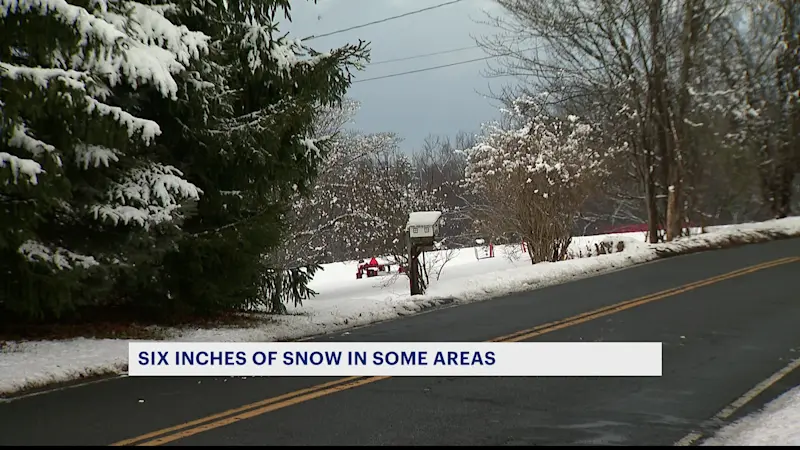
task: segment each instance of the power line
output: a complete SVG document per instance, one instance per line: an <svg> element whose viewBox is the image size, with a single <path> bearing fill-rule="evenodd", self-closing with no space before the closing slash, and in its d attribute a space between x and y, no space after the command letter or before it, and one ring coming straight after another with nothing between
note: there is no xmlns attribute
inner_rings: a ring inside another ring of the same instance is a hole
<svg viewBox="0 0 800 450"><path fill-rule="evenodd" d="M382 79L390 78L412 74L429 71L465 64L486 60L497 57L498 56L489 56L487 57L479 58L447 64L419 69L403 72L358 80L354 80L353 83L365 82L370 81Z"/></svg>
<svg viewBox="0 0 800 450"><path fill-rule="evenodd" d="M517 52L509 52L503 54L484 57L435 66L402 72L380 76L358 80L354 80L352 83L357 83L383 79L396 77L446 68L460 65L482 61L500 57L512 55ZM534 47L522 50L522 52L534 50L541 48L542 47Z"/></svg>
<svg viewBox="0 0 800 450"><path fill-rule="evenodd" d="M480 48L480 45L474 45L474 46L458 48L436 52L431 53L423 54L400 58L385 60L375 62L368 64L371 66L389 63L409 60L432 56L454 53L460 51L468 50L473 49Z"/></svg>
<svg viewBox="0 0 800 450"><path fill-rule="evenodd" d="M358 29L377 24L382 23L416 14L428 11L450 5L460 2L464 0L453 0L439 4L413 11L363 24L354 26L348 28L337 30L319 35L312 35L302 40L306 41L316 39Z"/></svg>

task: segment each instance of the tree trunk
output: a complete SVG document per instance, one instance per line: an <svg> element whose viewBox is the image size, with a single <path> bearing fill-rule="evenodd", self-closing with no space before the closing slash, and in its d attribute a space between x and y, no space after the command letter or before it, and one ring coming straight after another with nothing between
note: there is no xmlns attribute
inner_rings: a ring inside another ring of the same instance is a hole
<svg viewBox="0 0 800 450"><path fill-rule="evenodd" d="M287 311L281 300L283 288L283 277L284 271L276 269L275 271L274 286L274 290L270 300L271 304L270 311L276 314L283 314Z"/></svg>
<svg viewBox="0 0 800 450"><path fill-rule="evenodd" d="M776 197L778 203L775 208L778 217L783 218L791 215L791 208L794 178L800 173L800 106L797 101L796 94L800 89L800 73L798 59L800 52L800 20L800 0L786 0L782 3L783 15L783 39L786 46L781 56L780 77L783 82L783 90L787 99L785 103L787 128L787 134L781 155L782 164L780 169L778 191Z"/></svg>
<svg viewBox="0 0 800 450"><path fill-rule="evenodd" d="M667 206L666 240L669 241L681 236L682 232L682 221L681 192L680 180L673 179L669 187Z"/></svg>
<svg viewBox="0 0 800 450"><path fill-rule="evenodd" d="M794 177L794 173L786 164L782 164L776 168L775 178L772 183L771 194L771 213L775 219L780 219L788 217L791 211L792 184Z"/></svg>
<svg viewBox="0 0 800 450"><path fill-rule="evenodd" d="M648 221L648 237L649 243L654 244L658 242L659 225L658 216L658 210L656 198L656 192L655 181L652 173L648 173L646 191Z"/></svg>
<svg viewBox="0 0 800 450"><path fill-rule="evenodd" d="M652 102L652 112L651 125L653 129L653 148L657 150L662 185L667 189L667 202L665 206L667 221L665 225L668 240L671 239L670 224L679 210L680 201L676 196L681 193L677 185L680 178L676 174L674 147L671 130L670 110L668 102L667 81L667 59L666 50L663 40L663 0L650 0L649 23L650 27L651 49L653 61L649 85Z"/></svg>
<svg viewBox="0 0 800 450"><path fill-rule="evenodd" d="M672 157L669 184L667 215L667 241L672 240L681 236L685 217L683 193L684 159L689 153L689 128L685 121L689 115L690 100L689 89L690 79L693 67L693 49L697 44L699 23L702 13L697 14L698 10L704 9L703 0L685 0L681 40L681 63L678 90L677 108L675 120L670 122L674 135L673 140Z"/></svg>

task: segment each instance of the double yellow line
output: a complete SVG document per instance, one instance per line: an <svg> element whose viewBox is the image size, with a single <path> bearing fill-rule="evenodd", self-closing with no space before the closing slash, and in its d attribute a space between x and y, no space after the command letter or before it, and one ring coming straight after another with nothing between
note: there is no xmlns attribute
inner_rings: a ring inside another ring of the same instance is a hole
<svg viewBox="0 0 800 450"><path fill-rule="evenodd" d="M112 446L156 446L182 439L207 431L321 397L391 378L387 376L378 377L349 377L322 384L274 397L192 421L114 443ZM734 271L721 275L605 307L496 338L488 342L518 342L528 340L541 335L576 325L699 288L769 268L800 261L800 257L788 257Z"/></svg>

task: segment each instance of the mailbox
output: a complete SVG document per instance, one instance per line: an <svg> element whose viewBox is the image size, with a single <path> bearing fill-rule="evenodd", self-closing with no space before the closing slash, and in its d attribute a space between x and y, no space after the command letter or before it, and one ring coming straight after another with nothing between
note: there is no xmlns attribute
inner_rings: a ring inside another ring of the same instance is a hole
<svg viewBox="0 0 800 450"><path fill-rule="evenodd" d="M410 239L415 243L421 245L433 245L435 240L439 235L440 220L442 215L441 211L420 211L410 213L406 228Z"/></svg>

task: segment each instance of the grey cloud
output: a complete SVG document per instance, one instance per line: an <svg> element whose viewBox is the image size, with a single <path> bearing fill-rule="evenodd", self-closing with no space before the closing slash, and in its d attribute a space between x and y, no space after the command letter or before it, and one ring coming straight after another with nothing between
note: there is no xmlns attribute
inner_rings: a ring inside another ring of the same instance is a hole
<svg viewBox="0 0 800 450"><path fill-rule="evenodd" d="M428 134L453 135L459 131L479 132L481 123L497 117L497 104L481 95L500 87L498 81L483 77L488 63L482 61L442 69L354 84L348 94L363 104L354 126L368 132L393 131L405 139L403 148L407 150L417 149ZM371 42L372 61L382 61L476 45L474 37L495 32L490 28L476 22L484 18L482 10L497 7L493 0L467 0L467 1L396 20L310 41L316 49L323 50L361 39ZM295 37L317 35L441 3L444 0L320 0L316 6L310 1L292 3L293 23L282 25L282 31L288 31ZM355 79L359 80L484 57L482 50L477 48L449 54L378 65L357 73Z"/></svg>

